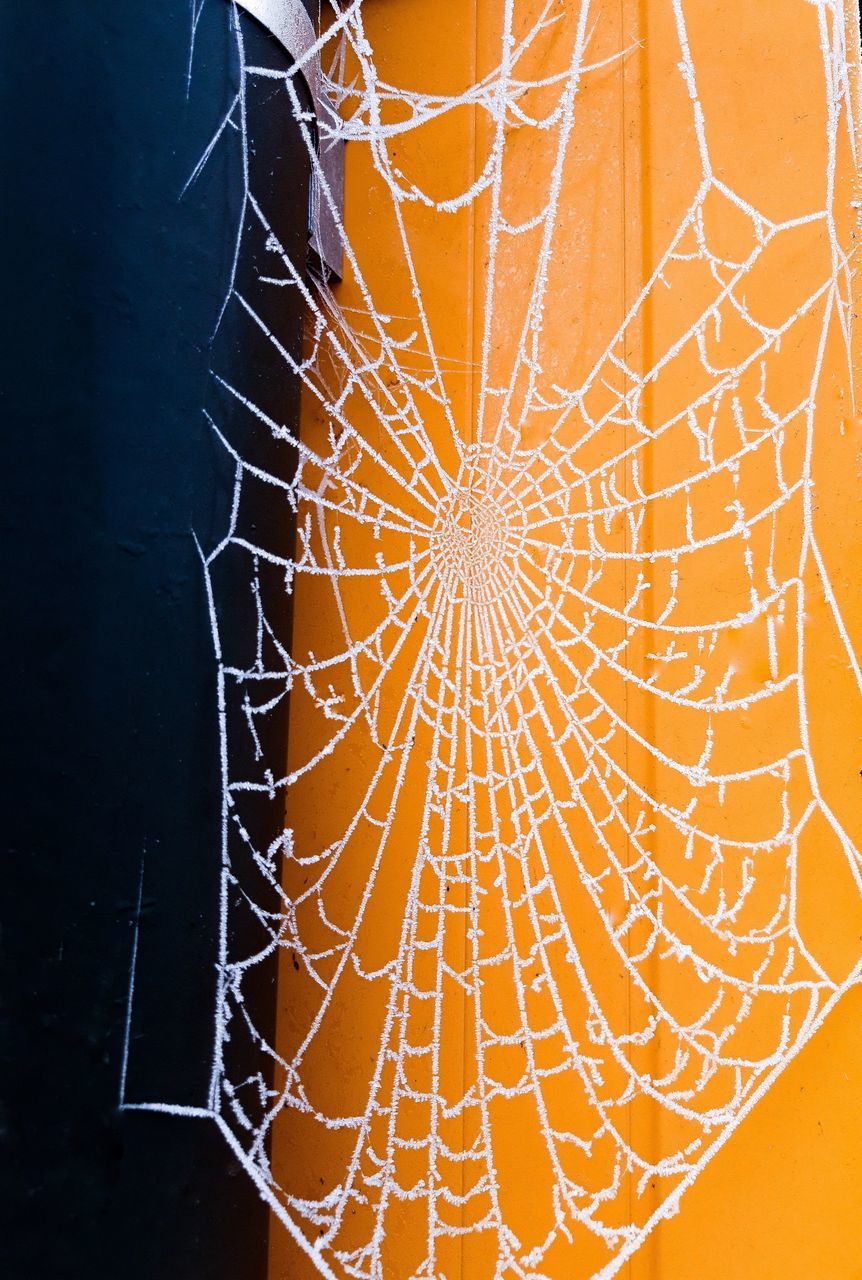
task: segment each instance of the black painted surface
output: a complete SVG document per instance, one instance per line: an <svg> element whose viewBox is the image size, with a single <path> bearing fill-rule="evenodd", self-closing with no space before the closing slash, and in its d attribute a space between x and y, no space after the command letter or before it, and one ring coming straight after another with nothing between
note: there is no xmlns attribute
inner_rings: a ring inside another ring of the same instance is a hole
<svg viewBox="0 0 862 1280"><path fill-rule="evenodd" d="M236 91L236 58L226 3L204 3L188 95L190 0L27 2L0 12L5 316L2 349L4 605L4 838L2 969L3 1228L0 1237L0 1273L8 1280L87 1276L89 1280L260 1280L265 1274L267 1213L211 1123L117 1111L133 919L141 864L144 887L127 1097L197 1105L206 1104L215 978L220 811L214 660L194 531L205 547L214 545L225 529L233 473L200 410L215 403L207 375L211 360L264 398L279 379L281 419L296 411L280 358L228 312L213 346L211 336L228 281L242 189L238 148L221 145L183 199L180 190ZM308 171L302 145L261 102L254 146L286 221L280 231L298 258L304 253ZM247 624L247 574L223 565L219 606L224 635L241 647ZM299 304L282 293L282 340L299 342ZM269 539L290 536L281 516L262 509L249 515ZM274 1000L272 974L261 973L256 1014L265 1026ZM248 426L225 409L222 424L246 448ZM260 31L248 31L262 58L281 57ZM240 259L240 274L254 271L252 244ZM276 818L271 810L259 816L261 839Z"/></svg>

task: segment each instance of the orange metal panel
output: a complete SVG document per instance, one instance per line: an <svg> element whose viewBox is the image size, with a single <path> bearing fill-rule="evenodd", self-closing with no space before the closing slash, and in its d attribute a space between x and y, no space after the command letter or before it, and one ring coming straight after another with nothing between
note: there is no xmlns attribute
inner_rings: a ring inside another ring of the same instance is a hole
<svg viewBox="0 0 862 1280"><path fill-rule="evenodd" d="M345 279L310 318L295 596L287 822L295 836L283 879L292 936L279 973L279 1102L271 1136L273 1176L288 1212L338 1277L652 1277L862 1277L856 1229L862 1207L858 990L850 981L862 957L858 583L862 422L854 404L858 34L852 5L626 0L608 9L532 0L364 0L347 30L341 69L347 130ZM272 1280L313 1274L276 1221L270 1254Z"/></svg>

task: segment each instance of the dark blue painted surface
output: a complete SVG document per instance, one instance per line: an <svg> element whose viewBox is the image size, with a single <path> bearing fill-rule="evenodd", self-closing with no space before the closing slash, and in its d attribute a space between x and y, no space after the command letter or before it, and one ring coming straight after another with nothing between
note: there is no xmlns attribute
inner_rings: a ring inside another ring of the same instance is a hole
<svg viewBox="0 0 862 1280"><path fill-rule="evenodd" d="M28 3L0 13L4 270L3 375L4 707L3 1036L3 1213L0 1271L9 1280L88 1276L89 1280L255 1280L265 1274L267 1214L210 1124L116 1111L133 921L140 865L145 862L139 962L128 1095L198 1105L205 1102L213 1008L219 820L214 660L193 530L209 546L224 530L231 478L202 414L212 359L227 371L254 368L259 390L282 378L282 415L295 412L295 395L272 356L227 316L213 348L211 337L228 279L241 190L237 147L220 147L183 200L179 192L236 90L236 67L227 4L205 0L187 95L190 5L184 0ZM288 225L281 231L298 256L304 252L307 170L297 138L268 136L264 110L255 145L269 166ZM245 581L227 571L220 604L226 636L243 634ZM285 330L298 342L300 316L286 299ZM259 992L263 1025L274 996L270 975Z"/></svg>

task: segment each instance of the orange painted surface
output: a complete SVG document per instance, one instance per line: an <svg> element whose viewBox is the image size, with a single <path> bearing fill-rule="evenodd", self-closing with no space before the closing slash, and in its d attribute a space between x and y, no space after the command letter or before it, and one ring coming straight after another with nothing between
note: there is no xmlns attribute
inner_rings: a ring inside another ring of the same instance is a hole
<svg viewBox="0 0 862 1280"><path fill-rule="evenodd" d="M503 0L365 0L362 19L379 79L400 92L383 98L382 124L409 123L404 91L457 98L484 81L488 94L383 139L348 142L345 224L353 254L322 337L308 337L315 387L303 396L302 442L338 465L306 469L299 524L315 563L367 569L341 579L297 571L293 656L332 661L293 687L288 769L329 750L292 784L286 809L295 849L282 883L295 908L295 945L281 956L277 1042L285 1101L271 1129L272 1172L291 1214L340 1276L586 1279L613 1263L629 1226L645 1226L694 1165L704 1164L675 1214L658 1223L618 1274L676 1280L862 1277L862 1145L859 989L828 999L862 958L862 904L853 849L862 847L862 703L846 643L862 652L860 603L862 419L854 401L857 164L853 154L858 33L847 4L849 71L831 144L823 54L844 30L824 7L782 0L683 3L687 52L671 0L626 0L589 18L568 143L558 165L562 125L532 126L563 99L581 14L562 3L516 63L519 88L497 144L492 100L502 48ZM826 1020L709 1160L723 1125L703 1129L702 1115L725 1104L749 1068L804 1036L805 1019ZM271 1280L312 1276L315 1269L273 1220ZM530 225L559 184L548 257L546 223L495 239L495 199L508 226ZM451 211L440 211L480 179L500 144L503 176ZM359 491L375 495L378 526L345 516ZM544 10L532 0L514 5L516 44ZM397 1185L426 1190L382 1205L385 1160ZM375 452L342 441L331 402ZM566 1194L603 1229L593 1230L559 1207ZM502 1264L499 1229L479 1229L490 1213L512 1236ZM584 972L613 1036L604 1034L584 990ZM548 272L541 310L529 308L543 262ZM345 82L367 75L348 47ZM396 206L381 169L410 196ZM643 1162L620 1165L621 1142Z"/></svg>

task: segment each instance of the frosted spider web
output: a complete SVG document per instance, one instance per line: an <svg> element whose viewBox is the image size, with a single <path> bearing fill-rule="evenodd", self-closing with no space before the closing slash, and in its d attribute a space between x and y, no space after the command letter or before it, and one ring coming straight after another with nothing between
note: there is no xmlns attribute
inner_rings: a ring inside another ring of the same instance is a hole
<svg viewBox="0 0 862 1280"><path fill-rule="evenodd" d="M226 552L245 555L258 618L258 659L246 669L221 664L222 699L241 699L246 723L222 721L225 785L224 933L211 1107L264 1194L325 1276L613 1276L661 1220L860 973L828 964L799 914L798 851L813 826L839 850L858 893L861 855L822 793L809 736L805 671L807 584L817 574L857 680L860 674L815 535L811 473L818 393L830 343L850 354L851 269L835 184L838 147L856 148L845 13L840 3L808 7L824 106L825 204L782 219L755 207L717 172L682 0L665 3L698 171L682 215L594 352L579 328L585 307L572 213L593 85L619 75L636 52L603 7L500 0L497 64L456 95L399 88L378 68L367 3L331 4L317 48L340 119L322 125L321 147L338 131L369 174L387 244L375 246L345 216L343 289L298 268L247 178L242 232L266 243L258 297L231 291L225 305L244 309L304 386L302 433L213 373L253 429L284 444L284 470L263 471L212 421L237 475L232 526L206 563L210 581ZM476 217L479 334L474 355L449 354L414 245L420 225L435 226L441 247L462 214ZM486 144L461 189L435 195L404 173L403 144L464 111ZM820 275L766 319L756 281L791 237L807 237ZM293 558L256 542L240 515L247 487L264 483L297 523ZM252 735L288 693L292 736L287 764L262 752L252 777L233 769L235 734ZM258 964L280 954L279 1027L274 1043L255 1024L244 995ZM260 298L297 289L308 319L301 360L262 317ZM283 797L287 827L270 849L255 848L245 825L246 805ZM267 936L255 954L236 953L230 914L243 896ZM296 70L282 76L326 202L330 203ZM228 124L248 149L242 97L252 77L276 74L247 64L234 14L243 70ZM376 252L398 264L402 313L382 299ZM232 1073L230 1045L249 1038L262 1062L251 1079ZM734 256L716 245L716 218L737 219L745 249ZM531 182L518 167L528 135L537 148ZM264 569L282 583L274 598L258 587ZM249 870L260 879L260 906L248 897ZM293 596L293 635L283 639Z"/></svg>

